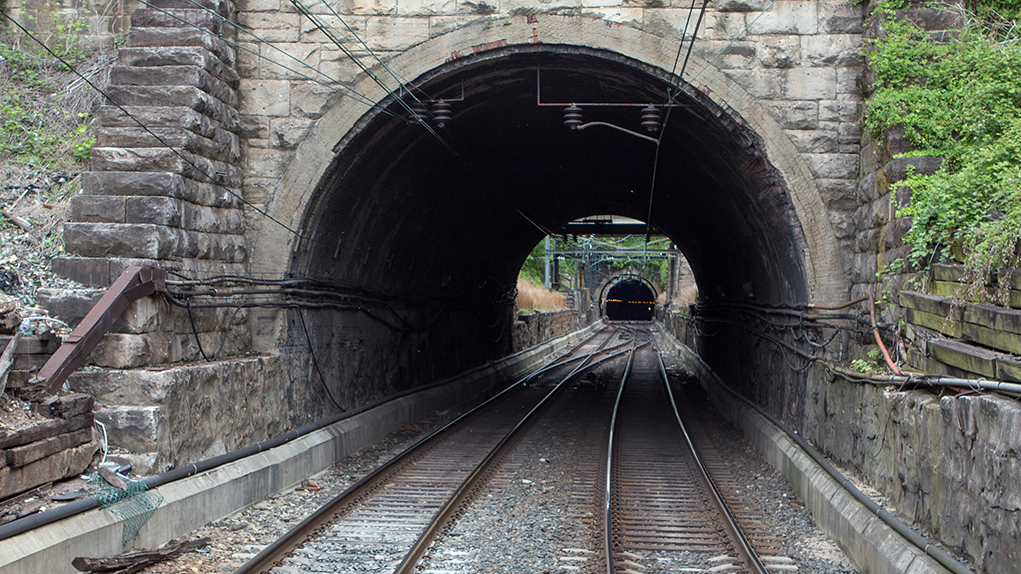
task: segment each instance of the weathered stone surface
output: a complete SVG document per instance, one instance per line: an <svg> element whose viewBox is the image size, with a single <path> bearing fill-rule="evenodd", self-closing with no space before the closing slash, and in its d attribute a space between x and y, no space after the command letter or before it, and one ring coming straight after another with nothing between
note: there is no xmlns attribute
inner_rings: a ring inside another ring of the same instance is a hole
<svg viewBox="0 0 1021 574"><path fill-rule="evenodd" d="M774 3L771 9L762 13L758 19L749 29L748 34L800 34L809 35L816 34L818 30L818 2L790 0L788 1Z"/></svg>
<svg viewBox="0 0 1021 574"><path fill-rule="evenodd" d="M119 128L99 127L96 131L96 145L102 147L149 148L161 148L168 147L189 152L210 159L235 164L240 158L240 144L236 135L220 130L213 130L212 135L219 138L219 141L206 138L190 131L174 128Z"/></svg>
<svg viewBox="0 0 1021 574"><path fill-rule="evenodd" d="M244 230L244 219L242 211L238 209L228 208L223 209L201 206L189 203L183 203L183 217L181 225L184 229L212 233L242 234Z"/></svg>
<svg viewBox="0 0 1021 574"><path fill-rule="evenodd" d="M355 14L371 15L395 13L397 5L397 0L344 0L342 3L344 7L344 12Z"/></svg>
<svg viewBox="0 0 1021 574"><path fill-rule="evenodd" d="M801 48L803 56L808 64L817 67L831 66L852 67L860 67L865 63L861 54L862 40L860 36L852 34L841 34L839 35L824 35L806 36L802 41Z"/></svg>
<svg viewBox="0 0 1021 574"><path fill-rule="evenodd" d="M96 114L99 126L107 128L140 128L139 123L150 128L178 128L188 130L203 136L212 138L220 128L219 123L193 109L181 106L170 107L150 106L124 106L123 110L116 106L106 105L100 107Z"/></svg>
<svg viewBox="0 0 1021 574"><path fill-rule="evenodd" d="M335 103L341 96L338 92L327 87L314 83L308 82L294 87L290 100L290 114L297 118L317 119L321 117L331 103Z"/></svg>
<svg viewBox="0 0 1021 574"><path fill-rule="evenodd" d="M824 130L813 129L811 130L792 130L787 132L799 151L809 153L833 153L838 151L837 132Z"/></svg>
<svg viewBox="0 0 1021 574"><path fill-rule="evenodd" d="M282 117L290 114L290 82L283 80L242 80L238 91L242 108L249 114L272 117Z"/></svg>
<svg viewBox="0 0 1021 574"><path fill-rule="evenodd" d="M26 491L46 483L60 480L77 475L87 468L99 446L98 442L94 441L74 447L32 462L21 468L4 467L0 469L0 498L4 498L18 493Z"/></svg>
<svg viewBox="0 0 1021 574"><path fill-rule="evenodd" d="M772 103L772 108L781 123L782 127L789 130L812 130L817 128L819 119L819 103L815 101L783 101Z"/></svg>
<svg viewBox="0 0 1021 574"><path fill-rule="evenodd" d="M809 153L804 155L808 159L813 171L817 177L829 179L849 179L853 180L858 171L859 159L857 154L823 153Z"/></svg>
<svg viewBox="0 0 1021 574"><path fill-rule="evenodd" d="M238 18L238 22L241 27L251 31L264 41L273 43L290 42L295 42L299 39L300 29L300 14L279 12L275 13L263 12L241 12Z"/></svg>
<svg viewBox="0 0 1021 574"><path fill-rule="evenodd" d="M206 10L194 9L169 9L159 10L147 8L143 5L134 10L131 15L131 28L171 28L192 26L207 30L211 33L218 36L222 34L224 20L213 13ZM125 50L120 50L121 61L123 61Z"/></svg>
<svg viewBox="0 0 1021 574"><path fill-rule="evenodd" d="M938 157L909 157L907 158L899 158L891 160L885 167L887 180L892 184L902 181L908 177L909 172L920 175L930 175L936 172L942 164L942 158Z"/></svg>
<svg viewBox="0 0 1021 574"><path fill-rule="evenodd" d="M375 16L368 19L366 25L367 42L370 49L386 51L404 50L412 46L425 41L429 38L429 18L406 18L384 17Z"/></svg>
<svg viewBox="0 0 1021 574"><path fill-rule="evenodd" d="M177 150L165 148L116 148L92 148L92 168L96 171L111 171L128 172L132 171L149 172L161 171L179 174L197 181L231 187L239 187L241 180L240 170L232 165L198 156L185 150Z"/></svg>
<svg viewBox="0 0 1021 574"><path fill-rule="evenodd" d="M758 53L758 60L761 65L770 68L789 68L797 66L801 61L801 37L794 35L770 35L761 37Z"/></svg>
<svg viewBox="0 0 1021 574"><path fill-rule="evenodd" d="M166 107L185 106L208 116L226 130L236 132L239 128L238 114L234 109L194 86L165 86L161 87L116 85L107 87L107 94L112 101L125 108L149 106L156 107Z"/></svg>
<svg viewBox="0 0 1021 574"><path fill-rule="evenodd" d="M149 47L182 46L204 48L222 61L228 66L233 66L235 62L235 52L228 44L221 39L202 30L182 28L135 28L130 31L128 39L128 47Z"/></svg>
<svg viewBox="0 0 1021 574"><path fill-rule="evenodd" d="M239 200L220 187L207 184L200 184L189 180L178 174L162 172L128 172L108 171L106 172L87 172L82 175L83 190L88 194L97 195L110 195L161 196L183 199L195 204L213 206L234 206L239 204Z"/></svg>
<svg viewBox="0 0 1021 574"><path fill-rule="evenodd" d="M114 85L155 86L194 86L209 94L229 106L237 107L237 96L234 90L227 84L215 78L205 70L195 66L165 65L154 67L116 66L111 69L110 83Z"/></svg>
<svg viewBox="0 0 1021 574"><path fill-rule="evenodd" d="M271 145L276 148L295 149L307 135L312 124L311 120L301 119L282 119L271 121L270 137Z"/></svg>
<svg viewBox="0 0 1021 574"><path fill-rule="evenodd" d="M125 207L124 197L95 195L79 195L72 198L71 205L71 216L74 221L98 223L124 223Z"/></svg>
<svg viewBox="0 0 1021 574"><path fill-rule="evenodd" d="M64 236L69 252L77 255L91 257L134 257L152 259L165 259L171 255L176 245L177 237L169 227L151 225L93 223L66 223L64 230Z"/></svg>
<svg viewBox="0 0 1021 574"><path fill-rule="evenodd" d="M125 199L126 222L133 223L150 224L173 227L181 227L183 209L181 200L164 197L142 196L144 197L129 197Z"/></svg>
<svg viewBox="0 0 1021 574"><path fill-rule="evenodd" d="M158 8L167 9L194 9L197 7L202 9L211 11L227 19L231 18L235 11L235 4L230 0L152 0L149 4Z"/></svg>
<svg viewBox="0 0 1021 574"><path fill-rule="evenodd" d="M93 429L90 427L44 439L27 445L11 448L6 451L6 459L7 465L13 468L19 468L41 459L58 453L62 451L88 443L93 440Z"/></svg>
<svg viewBox="0 0 1021 574"><path fill-rule="evenodd" d="M836 71L832 68L793 68L783 70L783 94L786 99L799 100L831 100L836 99Z"/></svg>
<svg viewBox="0 0 1021 574"><path fill-rule="evenodd" d="M864 30L864 15L866 11L858 4L840 2L821 2L818 9L819 25L819 33L842 34L861 34Z"/></svg>
<svg viewBox="0 0 1021 574"><path fill-rule="evenodd" d="M96 419L106 425L108 436L111 443L136 452L147 452L154 451L164 436L166 425L166 418L161 408L156 406L125 406L123 407L106 407L96 412Z"/></svg>
<svg viewBox="0 0 1021 574"><path fill-rule="evenodd" d="M454 13L457 9L457 4L456 0L398 0L397 5L396 15L404 17L413 16L428 16Z"/></svg>
<svg viewBox="0 0 1021 574"><path fill-rule="evenodd" d="M201 47L175 46L135 48L125 48L119 51L119 61L122 65L138 67L187 66L203 70L213 78L221 82L229 88L237 89L240 79L238 73L209 51Z"/></svg>
<svg viewBox="0 0 1021 574"><path fill-rule="evenodd" d="M767 8L770 3L766 0L723 0L716 3L715 9L722 12L734 11L732 12L758 12Z"/></svg>

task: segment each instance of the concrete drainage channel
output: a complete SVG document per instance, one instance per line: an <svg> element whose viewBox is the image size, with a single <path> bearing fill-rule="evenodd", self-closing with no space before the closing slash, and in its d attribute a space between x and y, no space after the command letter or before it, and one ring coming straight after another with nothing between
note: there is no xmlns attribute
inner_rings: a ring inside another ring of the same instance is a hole
<svg viewBox="0 0 1021 574"><path fill-rule="evenodd" d="M662 334L670 347L699 378L703 387L724 416L736 427L742 430L769 463L790 482L795 492L804 502L817 522L840 546L857 567L870 574L911 574L936 573L973 574L970 570L936 547L926 542L884 510L876 514L877 505L872 501L868 506L860 501L841 483L847 480L835 478L790 436L765 416L735 396L692 351L667 334ZM896 522L905 534L915 539L913 544L887 521Z"/></svg>
<svg viewBox="0 0 1021 574"><path fill-rule="evenodd" d="M290 488L347 456L379 440L400 427L423 419L435 410L443 410L463 402L502 379L511 378L602 327L599 322L583 329L391 401L296 438L277 447L156 487L164 502L138 532L138 538L122 546L123 522L110 511L94 508L0 540L0 569L4 574L75 573L70 561L77 556L110 556L132 549L155 548L260 501L274 493Z"/></svg>

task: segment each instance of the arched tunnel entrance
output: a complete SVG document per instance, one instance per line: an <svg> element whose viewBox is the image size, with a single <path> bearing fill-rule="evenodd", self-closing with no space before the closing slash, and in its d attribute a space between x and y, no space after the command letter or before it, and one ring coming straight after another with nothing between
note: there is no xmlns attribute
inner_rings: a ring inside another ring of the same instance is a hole
<svg viewBox="0 0 1021 574"><path fill-rule="evenodd" d="M604 305L606 318L611 321L651 321L654 317L654 309L656 302L656 296L654 291L647 282L637 277L622 276L608 284Z"/></svg>
<svg viewBox="0 0 1021 574"><path fill-rule="evenodd" d="M572 221L588 215L612 213L648 222L676 244L690 263L703 299L713 301L806 302L809 297L804 236L783 177L767 160L763 141L734 110L717 104L705 92L684 84L669 115L656 163L656 144L610 129L568 130L563 123L563 107L537 104L565 102L581 103L585 121L601 121L639 131L639 106L583 105L664 103L671 79L666 71L611 52L575 46L519 45L484 52L444 64L414 80L420 98L450 100L452 119L443 128L413 123L393 95L363 117L335 146L336 153L305 213L302 236L290 266L291 274L339 285L383 306L373 313L359 307L306 311L321 364L344 380L367 380L365 387L339 391L350 402L398 390L461 371L507 353L516 275L535 243ZM292 311L289 333L296 346L301 338L301 326Z"/></svg>

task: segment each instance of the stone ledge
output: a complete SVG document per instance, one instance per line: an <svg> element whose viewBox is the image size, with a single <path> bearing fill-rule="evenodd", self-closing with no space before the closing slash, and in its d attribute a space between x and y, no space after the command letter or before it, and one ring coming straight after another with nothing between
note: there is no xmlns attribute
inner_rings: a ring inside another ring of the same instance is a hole
<svg viewBox="0 0 1021 574"><path fill-rule="evenodd" d="M905 291L900 294L899 303L908 313L909 322L952 337L963 339L994 350L1017 355L1021 354L1021 311L992 305L957 301L937 295Z"/></svg>
<svg viewBox="0 0 1021 574"><path fill-rule="evenodd" d="M159 10L146 7L142 4L131 13L131 28L135 29L148 28L185 28L196 27L204 29L217 36L221 36L224 29L224 19L206 10L196 9L194 5L187 9L169 9ZM122 60L125 50L134 50L130 48L121 48L120 53Z"/></svg>
<svg viewBox="0 0 1021 574"><path fill-rule="evenodd" d="M91 167L94 171L145 172L167 172L181 175L193 180L233 188L241 187L243 175L240 169L233 165L209 159L184 150L176 150L155 147L149 148L95 147L92 151Z"/></svg>
<svg viewBox="0 0 1021 574"><path fill-rule="evenodd" d="M123 127L123 128L100 126L96 128L96 146L102 148L164 148L169 147L190 152L199 156L225 163L236 164L241 160L240 141L236 135L222 130L213 130L212 138L208 138L186 129L174 127Z"/></svg>
<svg viewBox="0 0 1021 574"><path fill-rule="evenodd" d="M129 196L158 196L182 199L196 205L223 208L239 208L242 204L238 198L228 193L228 189L218 185L202 183L186 178L180 174L164 172L106 171L102 172L87 172L82 175L82 186L86 195Z"/></svg>
<svg viewBox="0 0 1021 574"><path fill-rule="evenodd" d="M113 85L107 87L106 92L111 101L126 108L133 106L142 107L150 106L159 107L167 107L184 106L206 115L218 122L228 131L237 132L240 128L238 111L195 86L147 86Z"/></svg>
<svg viewBox="0 0 1021 574"><path fill-rule="evenodd" d="M237 92L225 83L215 78L202 68L188 65L164 65L148 67L124 66L114 66L110 72L110 85L157 86L193 86L209 94L229 106L237 108Z"/></svg>
<svg viewBox="0 0 1021 574"><path fill-rule="evenodd" d="M233 235L192 231L155 224L115 223L91 223L69 222L64 225L64 236L69 253L77 256L97 258L115 257L169 260L176 258L203 259L233 263L242 263L247 254L243 235Z"/></svg>
<svg viewBox="0 0 1021 574"><path fill-rule="evenodd" d="M236 55L233 49L221 39L203 30L170 27L166 28L133 28L129 33L127 46L131 48L176 46L185 47L198 47L203 48L213 54L227 65L233 67L236 62Z"/></svg>
<svg viewBox="0 0 1021 574"><path fill-rule="evenodd" d="M211 260L184 259L177 261L159 261L151 259L109 257L82 257L64 256L51 259L51 269L56 275L73 280L85 286L106 288L110 286L128 266L135 265L161 266L191 276L200 277L212 275L243 275L246 271L242 264Z"/></svg>

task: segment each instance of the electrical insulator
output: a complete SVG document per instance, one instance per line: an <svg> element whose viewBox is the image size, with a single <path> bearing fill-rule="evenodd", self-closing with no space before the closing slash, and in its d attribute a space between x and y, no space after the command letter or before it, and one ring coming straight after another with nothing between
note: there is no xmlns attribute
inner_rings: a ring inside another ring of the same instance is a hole
<svg viewBox="0 0 1021 574"><path fill-rule="evenodd" d="M655 132L659 130L661 113L659 108L650 105L642 109L641 120L641 126L650 132Z"/></svg>
<svg viewBox="0 0 1021 574"><path fill-rule="evenodd" d="M410 104L411 115L410 120L413 122L419 122L426 121L429 117L429 113L424 104L418 101L415 101Z"/></svg>
<svg viewBox="0 0 1021 574"><path fill-rule="evenodd" d="M575 130L582 124L582 112L581 108L573 104L564 109L564 125L570 129Z"/></svg>
<svg viewBox="0 0 1021 574"><path fill-rule="evenodd" d="M451 119L451 108L450 104L441 99L433 103L432 108L433 117L438 127L443 128Z"/></svg>

